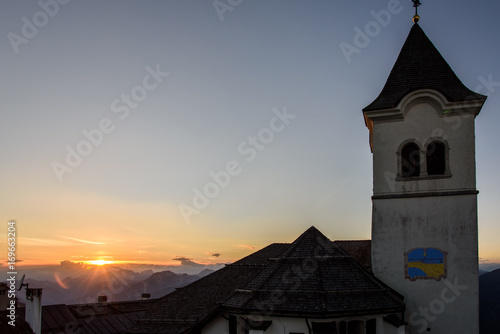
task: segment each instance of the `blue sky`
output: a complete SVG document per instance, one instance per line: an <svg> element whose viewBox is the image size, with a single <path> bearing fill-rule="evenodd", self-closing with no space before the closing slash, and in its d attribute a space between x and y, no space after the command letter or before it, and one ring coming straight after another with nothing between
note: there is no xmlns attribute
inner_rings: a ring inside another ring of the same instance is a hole
<svg viewBox="0 0 500 334"><path fill-rule="evenodd" d="M105 258L143 262L167 262L179 256L199 262L230 262L272 242L289 242L313 224L331 239L370 239L372 176L371 155L361 110L378 96L411 27L413 12L411 1L376 1L220 0L217 10L212 1L82 1L3 1L0 15L1 97L0 150L0 221L17 220L21 257L28 263ZM482 0L473 2L423 1L420 25L467 87L489 96L476 122L477 172L479 199L480 256L486 261L500 261L497 237L500 231L496 206L500 202L498 168L500 84L498 2ZM393 12L359 51L346 58L340 46L343 42L354 45L355 30L376 21L373 14L390 8ZM215 181L210 175L227 169L230 164L232 173L203 205L186 222L179 209L183 204L193 207L194 195ZM70 149L87 153L70 168L65 160ZM252 138L262 133L267 142L252 147ZM90 141L84 133L95 134L90 147L81 141ZM54 162L69 168L55 173ZM277 116L294 115L283 121Z"/></svg>

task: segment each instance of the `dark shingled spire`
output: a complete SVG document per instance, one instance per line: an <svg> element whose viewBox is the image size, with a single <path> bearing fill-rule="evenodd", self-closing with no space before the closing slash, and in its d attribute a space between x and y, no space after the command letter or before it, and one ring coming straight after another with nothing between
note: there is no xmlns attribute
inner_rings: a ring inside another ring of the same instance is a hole
<svg viewBox="0 0 500 334"><path fill-rule="evenodd" d="M486 100L486 97L470 90L462 83L442 56L425 34L419 25L415 22L403 46L395 64L380 95L369 105L362 110L369 111L393 108L399 103L404 96L413 91L421 89L432 89L440 92L451 102L482 100Z"/></svg>

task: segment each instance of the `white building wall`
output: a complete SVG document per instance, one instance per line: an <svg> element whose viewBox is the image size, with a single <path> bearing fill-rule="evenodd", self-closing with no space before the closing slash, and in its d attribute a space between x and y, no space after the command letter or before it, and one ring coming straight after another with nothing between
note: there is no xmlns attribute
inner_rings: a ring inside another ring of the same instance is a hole
<svg viewBox="0 0 500 334"><path fill-rule="evenodd" d="M268 329L263 332L263 334L284 334L297 333L310 334L309 329L305 318L270 317L260 318L260 320L271 320L272 323ZM350 318L322 319L308 319L309 323L309 326L312 326L312 322L353 321L366 321L372 319L377 319L377 334L404 334L404 327L397 328L383 320L384 315L379 316L356 317ZM204 327L201 334L229 334L229 324L228 320L221 316L219 316ZM244 323L244 319L257 319L249 315L238 315L238 322L240 326ZM241 334L245 333L240 328L237 334ZM260 331L253 331L254 334L260 334Z"/></svg>
<svg viewBox="0 0 500 334"><path fill-rule="evenodd" d="M408 332L412 334L425 332L429 327L433 333L478 333L478 278L477 233L475 195L462 196L375 200L373 204L372 261L374 274L395 290L404 295L406 307L406 321L410 324ZM411 281L404 276L404 252L419 247L438 248L447 252L447 279L438 281L432 279Z"/></svg>
<svg viewBox="0 0 500 334"><path fill-rule="evenodd" d="M405 296L407 329L410 334L427 332L428 327L432 333L478 333L478 246L477 223L477 195L473 193L465 195L416 197L415 194L472 192L476 190L474 116L463 112L442 112L447 109L438 103L433 103L429 98L429 103L417 103L403 111L405 120L374 122L372 136L373 150L374 192L372 222L372 264L375 275L391 287ZM452 176L445 178L425 178L418 180L398 180L394 176L398 174L398 164L397 151L404 140L415 139L423 146L432 137L443 137L449 145L449 166ZM412 282L404 276L404 253L415 248L439 248L447 253L447 280L421 279Z"/></svg>
<svg viewBox="0 0 500 334"><path fill-rule="evenodd" d="M202 330L202 334L229 334L229 324L228 320L221 316L217 316L217 317L205 326Z"/></svg>
<svg viewBox="0 0 500 334"><path fill-rule="evenodd" d="M475 145L474 116L461 113L454 116L447 116L443 114L443 109L438 109L424 102L413 107L406 113L405 120L385 123L375 123L372 137L373 143L373 165L374 195L414 192L422 192L436 190L476 189L475 166ZM397 152L401 144L408 139L415 139L423 146L432 137L443 137L448 143L450 148L449 155L449 161L452 178L446 178L399 182L395 180L398 170Z"/></svg>

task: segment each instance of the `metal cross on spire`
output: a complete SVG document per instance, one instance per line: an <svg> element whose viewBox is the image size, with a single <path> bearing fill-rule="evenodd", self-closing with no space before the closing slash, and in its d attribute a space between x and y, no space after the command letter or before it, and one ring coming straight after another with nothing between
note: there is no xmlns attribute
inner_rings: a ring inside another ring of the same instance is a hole
<svg viewBox="0 0 500 334"><path fill-rule="evenodd" d="M413 7L415 7L415 14L413 18L413 22L416 23L418 22L420 18L418 14L418 8L421 4L422 3L418 0L411 0L413 3Z"/></svg>

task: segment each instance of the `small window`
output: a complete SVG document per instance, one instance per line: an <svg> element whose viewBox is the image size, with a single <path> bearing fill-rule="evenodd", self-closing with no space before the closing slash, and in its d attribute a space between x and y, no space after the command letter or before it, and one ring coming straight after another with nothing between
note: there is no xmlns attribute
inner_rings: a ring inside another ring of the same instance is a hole
<svg viewBox="0 0 500 334"><path fill-rule="evenodd" d="M433 141L427 146L426 159L427 167L427 171L428 175L444 175L446 170L446 149L444 144L437 141Z"/></svg>
<svg viewBox="0 0 500 334"><path fill-rule="evenodd" d="M366 334L376 334L376 319L371 319L366 321Z"/></svg>
<svg viewBox="0 0 500 334"><path fill-rule="evenodd" d="M347 322L347 334L364 334L365 330L365 322L363 321L358 320L355 320Z"/></svg>
<svg viewBox="0 0 500 334"><path fill-rule="evenodd" d="M237 320L236 316L230 315L229 318L229 334L237 334Z"/></svg>
<svg viewBox="0 0 500 334"><path fill-rule="evenodd" d="M339 324L338 329L339 327L339 334L347 334L347 323L345 321L341 321Z"/></svg>
<svg viewBox="0 0 500 334"><path fill-rule="evenodd" d="M418 146L414 143L407 143L403 148L401 152L401 159L402 177L405 178L412 177L416 177L420 175L420 151Z"/></svg>
<svg viewBox="0 0 500 334"><path fill-rule="evenodd" d="M315 334L337 334L337 327L336 322L312 322L312 332Z"/></svg>
<svg viewBox="0 0 500 334"><path fill-rule="evenodd" d="M271 326L272 322L271 320L261 320L245 319L246 325L245 327L246 329L245 333L250 334L264 334L265 331Z"/></svg>

